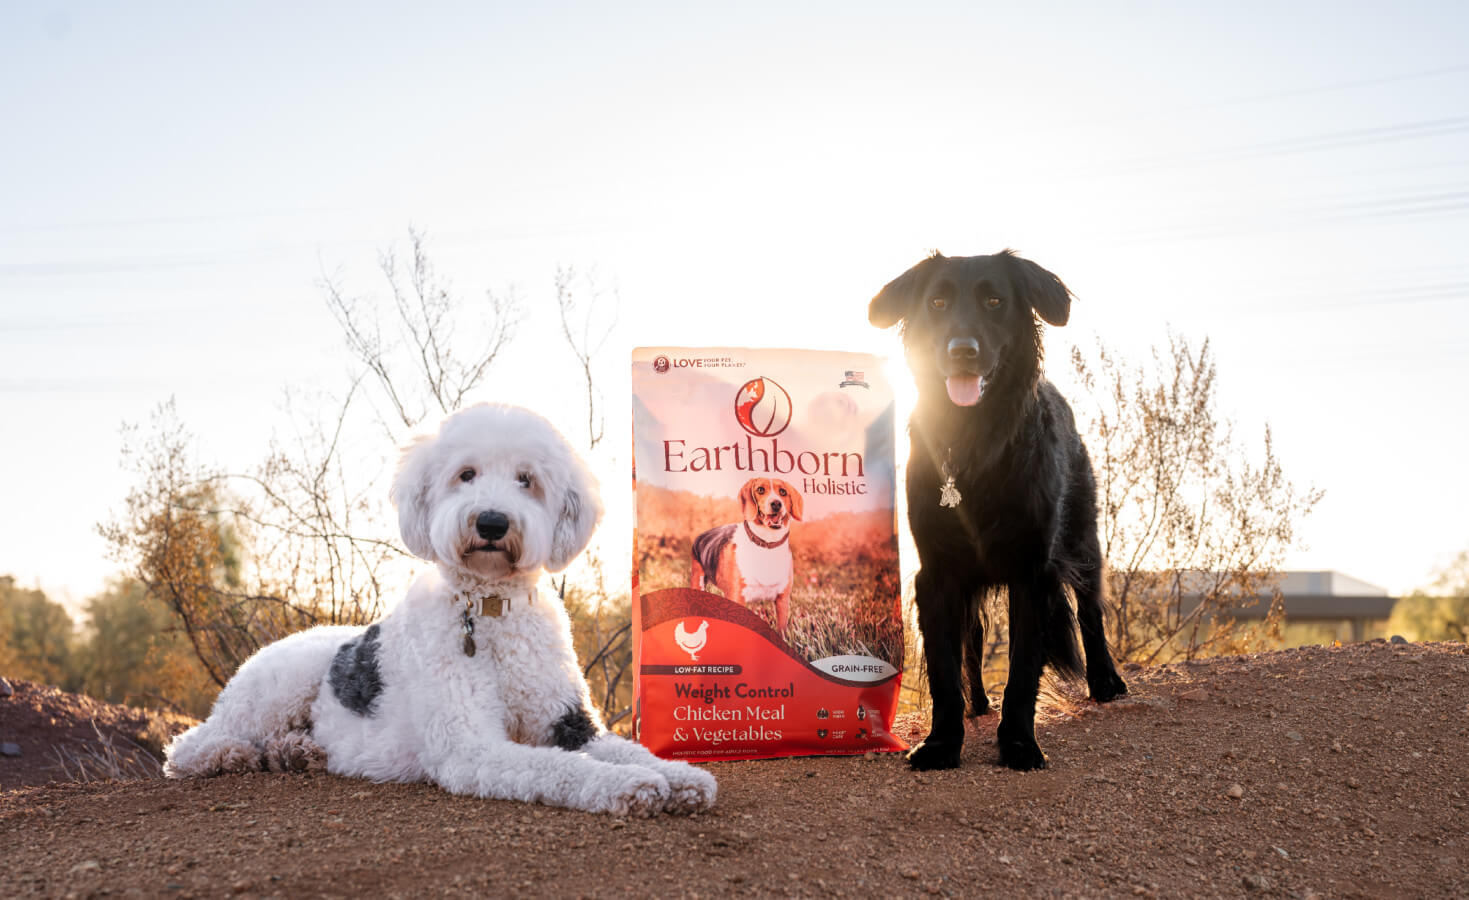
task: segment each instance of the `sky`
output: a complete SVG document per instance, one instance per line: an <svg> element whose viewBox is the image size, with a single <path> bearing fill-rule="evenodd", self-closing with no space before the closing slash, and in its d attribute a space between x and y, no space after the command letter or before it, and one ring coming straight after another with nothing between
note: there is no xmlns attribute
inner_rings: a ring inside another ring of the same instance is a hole
<svg viewBox="0 0 1469 900"><path fill-rule="evenodd" d="M75 606L119 569L95 527L119 515L133 477L120 465L124 423L142 423L170 397L208 458L224 469L247 470L289 426L282 399L336 393L356 372L322 293L326 276L362 297L382 294L376 256L421 228L438 269L469 302L489 291L521 297L527 319L474 398L529 404L574 434L585 415L554 310L556 266L592 271L617 302L614 332L595 364L610 430L595 460L609 497L604 536L628 531L628 359L633 346L815 347L902 356L897 336L866 324L866 300L931 249L958 256L1013 248L1059 275L1078 296L1069 325L1047 333L1050 375L1065 388L1067 348L1101 342L1138 359L1173 333L1210 343L1217 357L1221 411L1254 443L1268 423L1287 476L1325 492L1287 566L1337 570L1400 593L1421 585L1469 540L1463 454L1469 427L1457 404L1469 362L1469 8L1461 3L869 3L689 4L81 3L15 2L0 6L0 420L0 570Z"/></svg>

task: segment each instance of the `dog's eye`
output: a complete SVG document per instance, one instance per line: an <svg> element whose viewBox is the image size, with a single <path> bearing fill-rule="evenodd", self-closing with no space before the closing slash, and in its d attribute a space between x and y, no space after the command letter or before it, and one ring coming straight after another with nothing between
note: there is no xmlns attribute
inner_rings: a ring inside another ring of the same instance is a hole
<svg viewBox="0 0 1469 900"><path fill-rule="evenodd" d="M531 477L529 473L520 473L517 477L518 484L523 488L528 489L531 487L532 481Z"/></svg>
<svg viewBox="0 0 1469 900"><path fill-rule="evenodd" d="M476 476L476 471L472 468L466 468L459 473L459 480L463 482L471 482Z"/></svg>
<svg viewBox="0 0 1469 900"><path fill-rule="evenodd" d="M782 496L786 496L787 495L787 491L783 488L779 489L778 493Z"/></svg>
<svg viewBox="0 0 1469 900"><path fill-rule="evenodd" d="M985 304L987 308L992 309L998 308L1003 301L997 297L990 297L985 300Z"/></svg>
<svg viewBox="0 0 1469 900"><path fill-rule="evenodd" d="M942 310L946 309L948 302L944 297L933 297L930 302L931 307L936 310Z"/></svg>

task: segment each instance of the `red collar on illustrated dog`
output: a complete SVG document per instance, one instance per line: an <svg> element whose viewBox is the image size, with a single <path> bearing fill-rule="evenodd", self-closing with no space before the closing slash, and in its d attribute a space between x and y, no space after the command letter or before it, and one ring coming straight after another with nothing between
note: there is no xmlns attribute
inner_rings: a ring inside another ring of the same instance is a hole
<svg viewBox="0 0 1469 900"><path fill-rule="evenodd" d="M789 529L784 533L779 540L773 541L768 541L761 538L754 533L750 526L748 521L742 521L746 534L753 543L762 548L767 549L777 548L786 543L790 535Z"/></svg>

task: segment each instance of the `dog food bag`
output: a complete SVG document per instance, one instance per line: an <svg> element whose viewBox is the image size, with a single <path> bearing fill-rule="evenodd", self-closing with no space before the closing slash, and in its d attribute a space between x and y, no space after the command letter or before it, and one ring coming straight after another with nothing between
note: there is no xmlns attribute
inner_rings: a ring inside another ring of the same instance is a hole
<svg viewBox="0 0 1469 900"><path fill-rule="evenodd" d="M634 350L632 368L635 501L633 608L635 736L663 758L721 760L907 749L890 731L899 698L903 645L895 501L894 400L878 357L830 351L665 347Z"/></svg>

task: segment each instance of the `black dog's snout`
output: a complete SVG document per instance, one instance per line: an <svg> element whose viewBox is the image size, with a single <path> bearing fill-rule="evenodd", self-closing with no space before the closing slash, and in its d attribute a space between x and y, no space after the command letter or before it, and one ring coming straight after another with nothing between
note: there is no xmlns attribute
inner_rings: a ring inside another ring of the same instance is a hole
<svg viewBox="0 0 1469 900"><path fill-rule="evenodd" d="M950 358L957 359L974 359L978 357L979 353L978 341L972 337L954 338L948 342L947 351Z"/></svg>
<svg viewBox="0 0 1469 900"><path fill-rule="evenodd" d="M475 522L476 530L480 537L488 541L494 541L503 537L509 529L509 518L499 511L483 511L478 514Z"/></svg>

